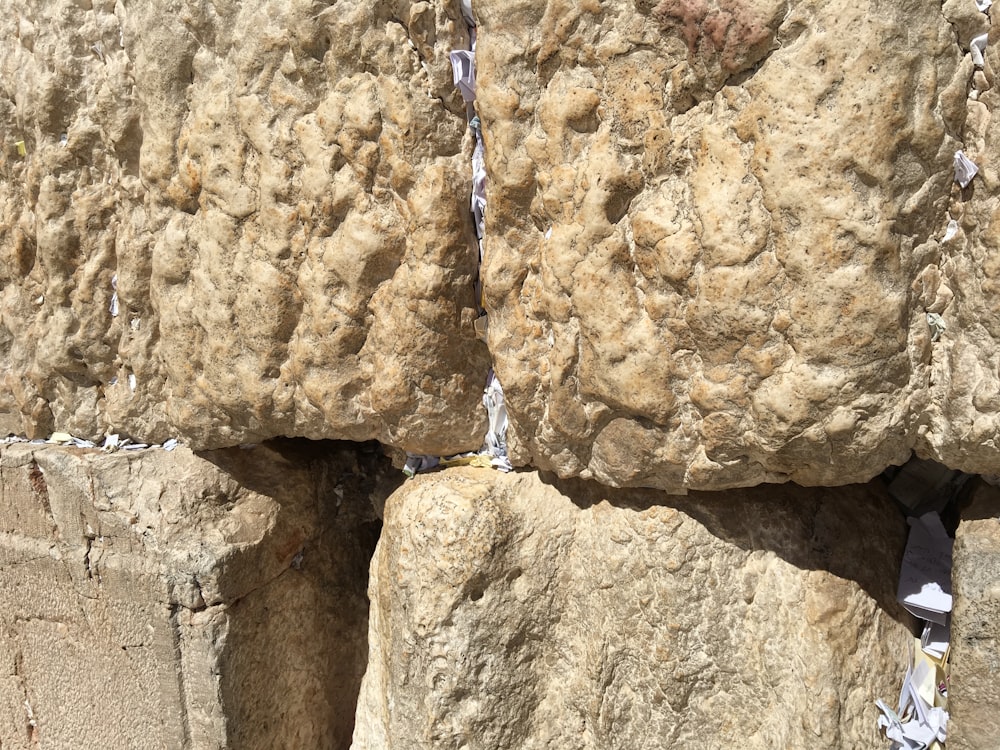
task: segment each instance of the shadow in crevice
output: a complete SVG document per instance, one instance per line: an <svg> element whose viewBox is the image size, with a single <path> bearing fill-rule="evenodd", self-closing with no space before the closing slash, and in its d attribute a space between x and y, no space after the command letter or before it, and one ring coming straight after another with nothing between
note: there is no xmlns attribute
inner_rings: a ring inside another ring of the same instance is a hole
<svg viewBox="0 0 1000 750"><path fill-rule="evenodd" d="M281 506L270 540L261 541L256 552L262 567L274 563L268 556L281 555L285 570L227 606L227 631L222 648L220 684L231 746L245 748L283 747L290 736L296 738L296 746L343 750L351 746L358 697L368 658L368 568L382 528L376 510L403 480L377 444L278 438L252 447L199 452L199 456L217 466L242 488L275 499Z"/></svg>
<svg viewBox="0 0 1000 750"><path fill-rule="evenodd" d="M1000 516L1000 488L981 479L976 479L971 485L968 492L962 497L958 507L958 512L961 522L990 521L996 521Z"/></svg>
<svg viewBox="0 0 1000 750"><path fill-rule="evenodd" d="M767 551L801 570L826 571L838 577L856 582L889 616L913 630L916 626L912 617L896 600L899 571L908 531L907 522L880 478L867 483L832 487L804 487L796 484L764 485L713 492L693 492L682 497L654 490L609 488L580 479L561 480L550 474L541 474L542 479L583 509L605 501L614 507L641 512L657 506L673 508L701 524L712 536L748 552Z"/></svg>

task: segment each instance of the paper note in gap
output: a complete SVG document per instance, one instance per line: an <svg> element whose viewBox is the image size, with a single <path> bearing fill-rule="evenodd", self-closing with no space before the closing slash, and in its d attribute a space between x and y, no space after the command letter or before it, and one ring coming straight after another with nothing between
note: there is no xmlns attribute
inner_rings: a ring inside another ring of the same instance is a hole
<svg viewBox="0 0 1000 750"><path fill-rule="evenodd" d="M952 604L951 574L953 541L947 534L936 511L908 520L911 528L901 567L897 599L915 616L943 625L947 623L947 613L951 611Z"/></svg>

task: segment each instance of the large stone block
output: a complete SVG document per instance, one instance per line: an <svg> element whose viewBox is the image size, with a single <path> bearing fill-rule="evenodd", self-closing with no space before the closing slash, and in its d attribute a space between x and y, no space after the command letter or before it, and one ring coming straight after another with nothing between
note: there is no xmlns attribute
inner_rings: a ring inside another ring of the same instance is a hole
<svg viewBox="0 0 1000 750"><path fill-rule="evenodd" d="M948 733L949 750L985 750L996 746L1000 733L1000 489L982 483L975 491L969 506L963 509L955 540L952 583L954 595L954 608L952 620L951 668L948 706L951 717Z"/></svg>
<svg viewBox="0 0 1000 750"><path fill-rule="evenodd" d="M997 165L1000 152L1000 126L990 114L1000 106L1000 93L992 85L1000 58L995 42L987 46L984 70L976 71L971 88L964 137L964 150L980 169L978 175L964 191L954 191L947 216L955 221L958 229L953 239L942 244L939 256L919 276L913 287L927 309L942 314L948 326L940 340L929 348L930 381L927 398L920 402L924 410L920 420L920 448L943 463L973 473L1000 474L1000 359L997 352L1000 339L1000 172ZM987 33L983 26L973 26L962 35L965 44L972 33ZM964 27L961 13L955 19L960 30Z"/></svg>
<svg viewBox="0 0 1000 750"><path fill-rule="evenodd" d="M53 447L13 446L0 453L0 742L4 748L347 748L353 725L353 711L366 657L365 568L378 531L367 495L378 491L382 462L343 449L310 456L285 456L281 446L193 455L188 449L112 455Z"/></svg>
<svg viewBox="0 0 1000 750"><path fill-rule="evenodd" d="M452 88L447 52L469 41L456 3L348 1L324 8L311 1L217 3L32 0L2 6L0 33L0 128L5 138L0 166L0 428L37 435L57 428L92 437L107 427L156 441L178 433L200 448L259 441L277 435L372 440L425 452L448 453L479 447L486 419L478 404L489 366L486 349L473 332L478 255L468 209L471 146L462 101ZM109 312L116 274L118 315Z"/></svg>
<svg viewBox="0 0 1000 750"><path fill-rule="evenodd" d="M494 366L505 388L522 459L565 476L592 477L609 484L712 489L790 480L816 486L866 481L890 464L902 463L914 446L958 468L997 467L995 315L976 316L992 305L986 285L997 254L987 247L970 253L941 243L951 203L965 200L953 181L952 160L963 132L973 69L939 4L749 0L595 2L479 0L479 110L485 125L490 186L484 275ZM953 318L937 267L959 254L951 265L970 267L962 279L965 312ZM945 311L950 333L932 342L926 314ZM994 205L993 166L976 186Z"/></svg>
<svg viewBox="0 0 1000 750"><path fill-rule="evenodd" d="M565 749L880 747L874 699L898 695L913 624L894 599L906 526L880 483L834 489L809 489L788 485L676 499L651 491L614 491L586 482L561 482L532 473L509 475L454 469L410 481L389 498L370 580L370 657L359 703L354 740L355 750L478 750L482 748Z"/></svg>
<svg viewBox="0 0 1000 750"><path fill-rule="evenodd" d="M515 463L621 486L715 489L788 481L817 486L864 481L915 451L965 471L1000 473L1000 370L997 365L1000 179L995 166L995 44L978 70L968 55L971 39L989 30L989 18L967 3L734 0L476 0L478 87L489 177L483 282L490 321L487 350L473 335L478 257L468 209L471 147L464 104L452 85L447 51L470 44L458 0L344 0L326 8L309 1L221 3L25 0L0 15L0 131L0 430L43 435L56 428L91 437L109 429L156 441L178 433L199 449L257 441L277 435L373 440L418 453L445 454L480 447L485 421L478 397L491 363L508 393ZM982 167L964 191L953 183L952 157L961 147ZM942 315L948 329L935 336L926 314Z"/></svg>

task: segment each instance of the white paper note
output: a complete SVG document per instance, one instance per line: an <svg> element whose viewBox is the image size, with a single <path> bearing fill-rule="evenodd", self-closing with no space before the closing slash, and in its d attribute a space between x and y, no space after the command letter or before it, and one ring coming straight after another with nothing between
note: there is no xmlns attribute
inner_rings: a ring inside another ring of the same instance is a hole
<svg viewBox="0 0 1000 750"><path fill-rule="evenodd" d="M471 200L471 210L474 217L477 236L482 240L485 232L486 185L485 157L483 140L478 130L476 131L476 146L474 150L472 161L473 175L473 184Z"/></svg>
<svg viewBox="0 0 1000 750"><path fill-rule="evenodd" d="M506 436L508 425L508 420L503 391L500 383L491 369L488 375L483 398L483 403L487 410L489 426L482 451L487 453L493 457L492 465L503 471L512 471L507 452Z"/></svg>
<svg viewBox="0 0 1000 750"><path fill-rule="evenodd" d="M460 0L461 13L469 26L476 26L476 23L472 6L472 0ZM977 2L981 2L983 0L977 0Z"/></svg>
<svg viewBox="0 0 1000 750"><path fill-rule="evenodd" d="M453 69L453 81L455 86L459 88L464 100L468 102L474 101L476 97L475 63L474 52L467 50L452 50L449 55Z"/></svg>
<svg viewBox="0 0 1000 750"><path fill-rule="evenodd" d="M941 315L937 313L927 313L926 319L931 332L931 341L936 342L940 337L943 332L947 330L947 326L945 321Z"/></svg>
<svg viewBox="0 0 1000 750"><path fill-rule="evenodd" d="M947 623L943 625L929 621L926 621L921 637L921 647L923 651L934 658L941 659L947 652L949 648L950 636L950 627Z"/></svg>
<svg viewBox="0 0 1000 750"><path fill-rule="evenodd" d="M947 624L947 614L952 608L951 572L953 540L948 537L937 513L931 512L920 517L907 519L911 528L901 567L898 591L898 599L903 606L917 617L943 625Z"/></svg>
<svg viewBox="0 0 1000 750"><path fill-rule="evenodd" d="M434 456L413 454L408 453L406 461L404 465L403 472L407 477L412 478L418 473L437 467L440 462L439 458Z"/></svg>
<svg viewBox="0 0 1000 750"><path fill-rule="evenodd" d="M970 43L970 52L974 65L981 68L985 65L984 54L988 39L988 34L983 34L972 39Z"/></svg>
<svg viewBox="0 0 1000 750"><path fill-rule="evenodd" d="M117 274L112 276L111 283L113 293L110 305L109 306L109 311L113 317L117 317L119 313L119 302L117 290Z"/></svg>
<svg viewBox="0 0 1000 750"><path fill-rule="evenodd" d="M963 188L967 187L979 170L976 164L967 158L963 151L959 149L954 156L954 161L955 181Z"/></svg>

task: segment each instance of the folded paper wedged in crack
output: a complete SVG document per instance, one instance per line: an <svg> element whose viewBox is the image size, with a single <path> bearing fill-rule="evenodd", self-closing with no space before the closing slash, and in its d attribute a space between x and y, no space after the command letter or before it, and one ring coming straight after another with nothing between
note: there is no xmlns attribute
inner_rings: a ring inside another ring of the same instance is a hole
<svg viewBox="0 0 1000 750"><path fill-rule="evenodd" d="M901 567L898 595L900 601L914 616L945 626L952 607L951 576L953 540L948 536L937 513L931 512L922 516L909 518L910 532Z"/></svg>
<svg viewBox="0 0 1000 750"><path fill-rule="evenodd" d="M476 88L474 54L472 50L454 50L449 53L453 71L453 82L462 94L463 98L466 102L474 101L476 97Z"/></svg>
<svg viewBox="0 0 1000 750"><path fill-rule="evenodd" d="M963 188L967 187L972 180L979 171L977 165L973 162L960 150L955 153L954 158L955 181Z"/></svg>

